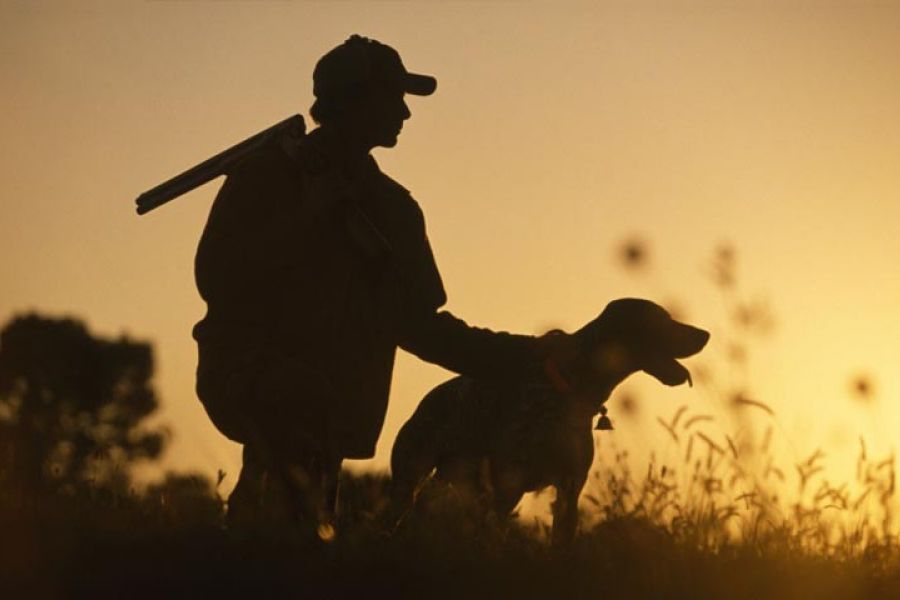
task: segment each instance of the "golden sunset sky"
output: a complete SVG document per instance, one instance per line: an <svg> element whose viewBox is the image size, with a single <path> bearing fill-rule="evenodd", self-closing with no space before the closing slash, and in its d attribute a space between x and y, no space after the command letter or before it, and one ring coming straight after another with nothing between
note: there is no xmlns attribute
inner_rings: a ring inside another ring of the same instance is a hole
<svg viewBox="0 0 900 600"><path fill-rule="evenodd" d="M84 318L95 333L148 339L155 345L162 410L157 419L173 429L165 467L228 472L231 486L239 464L238 448L213 430L192 390L196 353L189 331L205 310L193 284L193 255L219 180L144 217L134 214L134 197L165 179L311 104L311 73L317 58L355 32L398 48L409 70L435 74L439 83L434 97L409 99L412 114L395 149L375 151L382 168L409 188L422 206L452 312L476 325L525 333L581 326L617 296L642 296L678 307L685 318L712 331L711 345L688 366L711 365L725 389L745 392L774 408L786 464L822 446L837 478L848 476L861 435L876 452L888 453L900 433L900 3L830 2L671 2L104 2L0 2L0 322L26 310ZM638 452L665 451L668 438L655 421L686 402L695 413L720 414L724 397L704 387L665 389L642 374L630 383L642 409L629 419L610 401L615 444ZM770 336L752 339L749 365L729 371L723 360L732 341L721 292L709 279L711 257L723 243L736 249L741 297L767 302L778 324ZM401 354L395 373L390 411L376 457L356 467L386 468L393 436L424 394L449 373ZM647 242L646 269L625 270L618 254L630 238ZM860 373L873 381L876 397L866 404L853 398L849 383Z"/></svg>

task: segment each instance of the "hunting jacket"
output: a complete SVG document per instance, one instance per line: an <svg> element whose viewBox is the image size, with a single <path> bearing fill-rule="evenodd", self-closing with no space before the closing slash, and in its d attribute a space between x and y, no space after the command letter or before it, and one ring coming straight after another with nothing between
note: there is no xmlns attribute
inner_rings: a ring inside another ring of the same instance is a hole
<svg viewBox="0 0 900 600"><path fill-rule="evenodd" d="M204 404L216 403L215 386L203 385L236 369L252 369L285 356L299 359L324 380L333 392L327 410L333 411L336 431L328 432L341 458L371 458L384 421L396 348L401 347L421 358L462 374L482 379L508 378L539 370L534 338L475 328L441 309L447 299L425 230L423 212L407 190L382 172L371 155L353 166L340 163L321 129L309 133L289 152L274 144L244 160L227 178L214 203L197 251L195 272L198 288L207 305L207 314L192 330L199 347L198 391Z"/></svg>

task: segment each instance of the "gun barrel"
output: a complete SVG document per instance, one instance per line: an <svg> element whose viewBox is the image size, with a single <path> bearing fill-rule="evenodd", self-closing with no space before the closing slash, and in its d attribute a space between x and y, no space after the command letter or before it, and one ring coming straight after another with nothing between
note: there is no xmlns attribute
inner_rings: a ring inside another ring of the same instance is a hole
<svg viewBox="0 0 900 600"><path fill-rule="evenodd" d="M228 174L229 168L246 156L256 151L262 146L277 138L282 139L285 135L298 137L304 133L305 127L302 115L296 114L254 135L155 187L143 193L136 199L137 213L142 215L222 175Z"/></svg>

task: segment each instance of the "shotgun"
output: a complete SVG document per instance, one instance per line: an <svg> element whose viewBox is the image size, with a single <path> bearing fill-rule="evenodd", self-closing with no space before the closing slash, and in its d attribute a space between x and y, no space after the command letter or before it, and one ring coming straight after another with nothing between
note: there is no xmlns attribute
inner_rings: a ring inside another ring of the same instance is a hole
<svg viewBox="0 0 900 600"><path fill-rule="evenodd" d="M252 136L153 188L143 193L136 199L137 213L142 215L222 175L227 175L231 167L266 144L276 142L287 145L305 134L305 124L301 115L296 114Z"/></svg>

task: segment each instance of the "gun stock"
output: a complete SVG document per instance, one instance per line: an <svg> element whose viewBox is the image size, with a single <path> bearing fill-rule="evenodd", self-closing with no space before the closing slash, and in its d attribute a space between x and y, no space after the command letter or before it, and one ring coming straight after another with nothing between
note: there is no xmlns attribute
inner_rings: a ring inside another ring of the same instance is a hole
<svg viewBox="0 0 900 600"><path fill-rule="evenodd" d="M305 124L301 115L296 114L254 135L155 187L143 193L136 199L137 213L142 215L222 175L226 175L231 167L248 155L256 151L264 145L273 141L282 141L287 137L297 138L305 134Z"/></svg>

